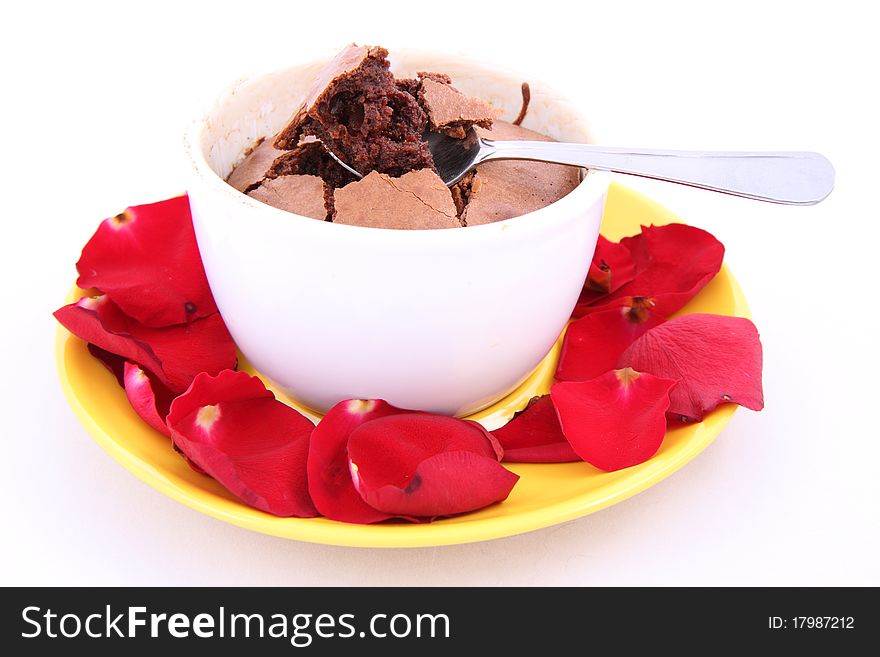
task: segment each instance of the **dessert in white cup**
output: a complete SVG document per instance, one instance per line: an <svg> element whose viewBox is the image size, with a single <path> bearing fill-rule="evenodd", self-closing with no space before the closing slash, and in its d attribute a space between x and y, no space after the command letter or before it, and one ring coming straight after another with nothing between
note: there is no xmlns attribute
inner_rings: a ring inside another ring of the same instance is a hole
<svg viewBox="0 0 880 657"><path fill-rule="evenodd" d="M270 137L283 127L324 61L319 61L245 79L223 94L188 130L184 144L192 166L188 189L198 244L214 297L234 340L254 367L303 404L322 412L345 398L380 398L401 407L458 415L470 414L502 398L523 381L549 351L569 319L586 275L598 234L609 176L592 170L568 196L534 212L489 224L456 229L397 230L335 224L292 214L257 201L226 184L225 179L247 149L261 137ZM456 56L400 49L391 54L392 69L398 77L412 76L418 70L437 70L449 74L463 93L480 97L503 109L508 120L519 111L522 76ZM562 140L589 142L587 123L572 103L530 78L532 100L524 126Z"/></svg>

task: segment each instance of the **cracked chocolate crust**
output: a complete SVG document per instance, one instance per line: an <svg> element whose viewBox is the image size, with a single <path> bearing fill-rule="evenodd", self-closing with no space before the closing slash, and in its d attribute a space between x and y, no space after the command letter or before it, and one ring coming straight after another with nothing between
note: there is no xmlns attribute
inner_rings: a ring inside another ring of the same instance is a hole
<svg viewBox="0 0 880 657"><path fill-rule="evenodd" d="M233 170L226 179L227 183L239 191L246 193L258 187L264 178L267 170L273 162L281 153L273 147L271 141L261 137L254 145L245 152L245 157Z"/></svg>
<svg viewBox="0 0 880 657"><path fill-rule="evenodd" d="M437 174L428 169L421 169L396 178L373 171L359 181L335 191L335 223L393 229L422 229L455 228L461 226L451 194Z"/></svg>
<svg viewBox="0 0 880 657"><path fill-rule="evenodd" d="M435 132L441 132L453 138L463 139L471 127L475 125L489 129L498 115L498 110L489 103L479 98L466 96L450 84L448 76L441 77L431 74L433 77L420 78L421 84L418 95L419 102L428 115L430 129Z"/></svg>
<svg viewBox="0 0 880 657"><path fill-rule="evenodd" d="M320 220L325 220L329 217L324 200L326 183L316 176L310 175L283 175L272 179L265 179L260 185L250 192L249 196L274 207L307 217Z"/></svg>

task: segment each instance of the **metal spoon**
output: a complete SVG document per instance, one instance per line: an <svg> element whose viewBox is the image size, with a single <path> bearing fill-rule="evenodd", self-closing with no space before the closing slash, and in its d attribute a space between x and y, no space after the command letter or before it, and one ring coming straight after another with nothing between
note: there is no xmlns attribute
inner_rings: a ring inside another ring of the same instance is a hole
<svg viewBox="0 0 880 657"><path fill-rule="evenodd" d="M429 132L426 136L439 176L448 186L452 186L479 163L493 160L510 159L534 160L615 172L666 181L763 201L793 205L813 205L825 199L832 192L834 181L834 168L822 154L811 152L738 152L678 151L608 147L575 143L529 141L499 141L480 138L472 128L464 139L452 138L439 133ZM330 153L339 163L358 177L363 176Z"/></svg>

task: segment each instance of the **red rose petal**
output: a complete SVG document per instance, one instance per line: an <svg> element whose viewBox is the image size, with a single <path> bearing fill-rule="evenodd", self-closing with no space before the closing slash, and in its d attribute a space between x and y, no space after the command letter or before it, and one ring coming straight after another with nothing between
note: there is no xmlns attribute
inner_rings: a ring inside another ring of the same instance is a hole
<svg viewBox="0 0 880 657"><path fill-rule="evenodd" d="M665 319L654 311L654 300L648 296L622 299L622 305L593 312L571 323L566 332L555 377L558 381L582 381L594 378L614 368L620 355L635 340L652 328L662 323Z"/></svg>
<svg viewBox="0 0 880 657"><path fill-rule="evenodd" d="M378 511L367 504L356 490L351 478L347 448L350 434L358 427L366 422L391 415L412 412L394 407L382 400L347 400L338 403L324 416L312 433L308 458L309 490L316 507L321 514L334 520L364 524L377 522L388 519L391 515Z"/></svg>
<svg viewBox="0 0 880 657"><path fill-rule="evenodd" d="M635 268L631 254L628 248L621 244L610 241L600 235L598 240L589 272L573 316L579 317L588 312L587 307L606 295L615 291L633 279L635 275Z"/></svg>
<svg viewBox="0 0 880 657"><path fill-rule="evenodd" d="M207 317L218 312L204 272L193 229L188 198L181 196L156 203L130 207L120 214L104 221L83 249L77 268L79 275L77 285L85 289L94 287L109 295L123 312L146 326L158 327L184 323L193 319Z"/></svg>
<svg viewBox="0 0 880 657"><path fill-rule="evenodd" d="M642 463L652 457L660 447L666 431L666 412L670 403L670 391L676 385L675 381L637 372L628 368L609 372L589 381L555 383L551 389L551 397L556 408L564 434L577 454L585 461L600 469L610 472Z"/></svg>
<svg viewBox="0 0 880 657"><path fill-rule="evenodd" d="M468 512L506 499L518 479L517 475L503 468L498 462L503 452L495 439L477 423L433 414L416 413L392 415L367 422L352 431L348 441L348 453L352 478L359 493L370 506L389 514L432 518Z"/></svg>
<svg viewBox="0 0 880 657"><path fill-rule="evenodd" d="M388 484L373 487L361 483L359 489L365 500L371 505L388 513L430 521L435 519L476 510L506 499L520 477L501 466L496 460L465 451L439 453L423 460L412 474L410 483L404 487Z"/></svg>
<svg viewBox="0 0 880 657"><path fill-rule="evenodd" d="M127 329L127 319L106 295L83 297L76 302L63 307L53 314L59 322L73 334L107 352L138 363L155 372L161 372L161 363L148 345L133 339ZM101 359L106 364L107 360Z"/></svg>
<svg viewBox="0 0 880 657"><path fill-rule="evenodd" d="M107 351L137 363L156 375L173 393L185 391L196 375L201 372L213 374L235 366L236 357L234 344L218 313L186 324L160 328L147 327L126 316L105 294L94 297L86 297L55 312L55 318L73 334Z"/></svg>
<svg viewBox="0 0 880 657"><path fill-rule="evenodd" d="M216 374L225 369L231 369L236 366L237 358L234 344L219 313L186 324L157 329L130 324L131 337L149 346L162 364L162 372L155 372L162 382L175 392L187 388L198 373Z"/></svg>
<svg viewBox="0 0 880 657"><path fill-rule="evenodd" d="M634 342L621 356L618 362L618 367L629 367L658 376L678 379L681 383L671 392L670 417L682 421L700 421L705 413L722 403L731 402L755 410L761 410L764 406L762 388L762 349L757 329L749 319L706 314L689 314L671 320L653 329Z"/></svg>
<svg viewBox="0 0 880 657"><path fill-rule="evenodd" d="M297 411L276 399L260 380L245 373L226 370L214 377L204 374L199 374L185 393L173 401L167 420L175 444L204 471L249 505L277 516L313 517L317 513L308 493L306 462L313 424Z"/></svg>
<svg viewBox="0 0 880 657"><path fill-rule="evenodd" d="M623 305L591 313L571 323L566 332L555 377L558 381L582 381L594 378L614 368L620 356L630 344L650 329L662 323L665 319L654 311L654 299L646 297L622 299Z"/></svg>
<svg viewBox="0 0 880 657"><path fill-rule="evenodd" d="M504 450L503 460L510 462L550 463L580 461L580 457L576 454L562 432L556 412L549 395L532 400L525 410L518 414L504 426L492 432Z"/></svg>
<svg viewBox="0 0 880 657"><path fill-rule="evenodd" d="M171 433L166 424L165 419L169 411L174 395L158 381L153 381L148 373L137 364L126 361L124 365L124 387L126 395L132 407L141 418L154 429L171 438Z"/></svg>
<svg viewBox="0 0 880 657"><path fill-rule="evenodd" d="M700 291L720 270L724 254L724 247L716 238L706 231L683 224L643 227L640 234L622 239L620 244L628 249L632 256L636 273L634 279L609 295L600 299L592 308L618 304L623 297L647 296L655 299L655 312L666 317L682 307Z"/></svg>

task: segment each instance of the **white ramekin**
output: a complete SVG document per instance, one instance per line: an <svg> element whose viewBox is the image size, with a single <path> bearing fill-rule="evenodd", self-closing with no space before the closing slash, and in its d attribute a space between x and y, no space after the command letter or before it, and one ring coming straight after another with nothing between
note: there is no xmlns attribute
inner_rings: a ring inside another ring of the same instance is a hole
<svg viewBox="0 0 880 657"><path fill-rule="evenodd" d="M322 61L242 80L229 89L187 131L184 145L192 165L188 188L196 235L211 289L232 336L251 364L296 399L321 412L344 398L382 398L397 406L464 416L492 403L514 389L546 355L564 327L584 281L597 238L608 184L608 174L592 171L570 195L538 211L493 224L459 229L412 231L367 228L326 223L273 208L236 191L223 181L246 149L260 136L271 136L283 126ZM392 68L400 78L421 70L447 72L461 91L481 97L504 109L508 121L519 111L521 75L459 57L413 50L392 53ZM567 141L590 141L587 124L576 108L553 91L530 79L532 99L525 126Z"/></svg>

